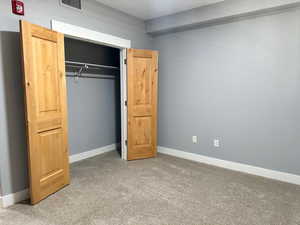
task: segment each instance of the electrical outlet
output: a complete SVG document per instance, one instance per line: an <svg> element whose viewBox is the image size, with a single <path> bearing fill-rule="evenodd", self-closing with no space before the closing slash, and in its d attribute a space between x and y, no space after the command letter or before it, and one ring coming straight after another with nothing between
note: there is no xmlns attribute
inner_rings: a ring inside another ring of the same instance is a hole
<svg viewBox="0 0 300 225"><path fill-rule="evenodd" d="M216 139L214 139L214 144L213 142L214 146L214 147L219 148L220 146L220 140Z"/></svg>
<svg viewBox="0 0 300 225"><path fill-rule="evenodd" d="M195 144L197 144L198 143L197 136L193 136L192 138L192 142Z"/></svg>

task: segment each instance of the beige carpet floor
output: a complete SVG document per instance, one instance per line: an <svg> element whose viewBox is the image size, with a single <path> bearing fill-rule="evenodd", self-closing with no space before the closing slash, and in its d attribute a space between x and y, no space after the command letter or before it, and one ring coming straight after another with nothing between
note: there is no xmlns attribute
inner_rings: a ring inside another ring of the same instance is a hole
<svg viewBox="0 0 300 225"><path fill-rule="evenodd" d="M164 155L160 155L154 159L143 160L128 162L122 161L116 152L112 152L76 163L71 166L72 180L71 185L46 199L36 206L31 206L25 203L15 205L7 209L0 209L0 225L6 225L124 225L221 225L300 225L300 186L270 180L184 160Z"/></svg>

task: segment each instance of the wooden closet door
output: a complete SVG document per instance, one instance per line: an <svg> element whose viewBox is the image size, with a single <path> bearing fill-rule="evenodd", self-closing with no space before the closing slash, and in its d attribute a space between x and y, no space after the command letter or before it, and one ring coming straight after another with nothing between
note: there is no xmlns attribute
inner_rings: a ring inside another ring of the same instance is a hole
<svg viewBox="0 0 300 225"><path fill-rule="evenodd" d="M128 160L144 159L147 158L155 157L157 153L157 91L158 69L158 51L128 49L127 59L128 75L128 151Z"/></svg>
<svg viewBox="0 0 300 225"><path fill-rule="evenodd" d="M31 24L25 21L20 21L23 59L23 66L25 93L26 109L26 118L28 145L28 152L30 183L31 204L35 204L56 191L69 184L69 170L67 128L66 82L64 60L64 35L36 25Z"/></svg>

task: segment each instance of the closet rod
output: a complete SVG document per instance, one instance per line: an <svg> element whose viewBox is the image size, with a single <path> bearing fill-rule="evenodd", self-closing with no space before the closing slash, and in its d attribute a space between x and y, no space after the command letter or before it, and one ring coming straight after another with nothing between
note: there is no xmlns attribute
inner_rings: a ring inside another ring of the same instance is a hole
<svg viewBox="0 0 300 225"><path fill-rule="evenodd" d="M85 66L99 68L112 69L119 70L119 67L111 66L104 65L98 64L85 63L70 61L65 61L66 65L69 64L73 64L68 66L79 67L87 67Z"/></svg>
<svg viewBox="0 0 300 225"><path fill-rule="evenodd" d="M71 75L66 75L67 77L80 78L86 78L101 79L111 79L113 80L117 78L115 76L107 75L100 75L94 76L86 75L82 76L81 74L81 76Z"/></svg>

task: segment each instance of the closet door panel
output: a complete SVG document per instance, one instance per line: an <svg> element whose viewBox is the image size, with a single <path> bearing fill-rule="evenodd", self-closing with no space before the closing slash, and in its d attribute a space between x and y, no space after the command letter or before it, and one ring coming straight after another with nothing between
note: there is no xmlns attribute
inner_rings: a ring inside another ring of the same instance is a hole
<svg viewBox="0 0 300 225"><path fill-rule="evenodd" d="M64 36L58 33L36 25L21 20L20 24L22 41L24 79L26 110L26 119L28 142L28 150L31 204L35 204L66 185L69 184L69 168L68 155L67 126L66 87L64 61Z"/></svg>
<svg viewBox="0 0 300 225"><path fill-rule="evenodd" d="M129 49L128 52L128 104L128 160L142 159L146 158L155 157L157 152L157 90L158 62L158 53L155 51L145 50Z"/></svg>

